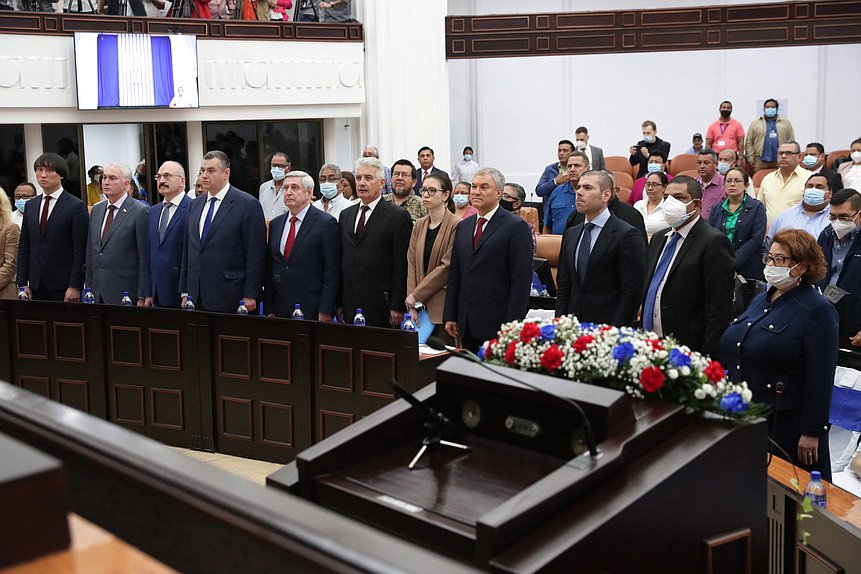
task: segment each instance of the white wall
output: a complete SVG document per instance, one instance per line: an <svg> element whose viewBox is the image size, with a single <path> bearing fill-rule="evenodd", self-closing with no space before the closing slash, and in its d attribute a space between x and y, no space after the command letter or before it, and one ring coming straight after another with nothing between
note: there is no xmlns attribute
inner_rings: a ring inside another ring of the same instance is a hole
<svg viewBox="0 0 861 574"><path fill-rule="evenodd" d="M705 133L707 126L716 119L719 103L726 98L734 103L734 115L745 127L762 112L758 102L770 97L787 101L786 112L802 145L817 140L828 149L844 149L861 134L861 123L852 103L861 91L861 76L854 72L861 57L861 44L757 49L458 60L449 61L452 149L460 149L468 143L474 146L480 164L500 168L509 180L519 182L532 192L544 167L555 160L556 143L562 138L572 139L577 125L588 126L592 144L603 148L605 155L627 155L628 148L641 138L640 124L647 118L657 122L659 136L672 143L671 156L686 151L694 132Z"/></svg>
<svg viewBox="0 0 861 574"><path fill-rule="evenodd" d="M84 148L86 152L87 167L98 164L103 166L113 162L126 164L133 172L138 162L143 158L141 148L142 126L138 124L89 124L83 126Z"/></svg>

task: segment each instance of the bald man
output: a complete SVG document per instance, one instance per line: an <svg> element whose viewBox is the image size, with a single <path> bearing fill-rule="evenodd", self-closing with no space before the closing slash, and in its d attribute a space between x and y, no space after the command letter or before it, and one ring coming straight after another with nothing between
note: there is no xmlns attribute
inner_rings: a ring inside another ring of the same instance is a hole
<svg viewBox="0 0 861 574"><path fill-rule="evenodd" d="M158 191L164 199L152 208L149 215L149 238L152 296L148 303L160 307L180 308L180 296L178 285L182 259L183 239L187 224L188 210L192 200L185 192L186 184L185 169L178 162L168 161L161 166L156 175Z"/></svg>

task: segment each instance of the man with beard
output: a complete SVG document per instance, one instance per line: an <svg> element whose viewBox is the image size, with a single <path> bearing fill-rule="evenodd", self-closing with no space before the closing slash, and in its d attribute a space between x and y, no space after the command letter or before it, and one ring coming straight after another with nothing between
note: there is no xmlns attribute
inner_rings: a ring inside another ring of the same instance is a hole
<svg viewBox="0 0 861 574"><path fill-rule="evenodd" d="M392 185L393 192L383 196L384 201L385 200L406 209L413 221L425 216L428 214L427 210L423 205L420 197L414 194L413 190L415 183L414 177L415 169L413 165L409 160L402 159L395 162L391 168L391 172L393 180Z"/></svg>

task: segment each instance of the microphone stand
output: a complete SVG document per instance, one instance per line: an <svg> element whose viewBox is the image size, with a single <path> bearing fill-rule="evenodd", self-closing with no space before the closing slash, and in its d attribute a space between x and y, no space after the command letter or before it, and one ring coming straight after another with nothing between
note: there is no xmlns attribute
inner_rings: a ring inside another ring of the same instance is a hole
<svg viewBox="0 0 861 574"><path fill-rule="evenodd" d="M436 337L429 337L426 343L428 346L436 350L446 350L457 356L479 365L495 374L515 382L530 389L566 402L574 408L582 418L585 437L590 455L593 461L604 455L597 448L591 423L580 405L575 401L565 397L561 397L531 384L514 378L502 372L493 369L485 363L472 352L455 348L447 345L440 339Z"/></svg>
<svg viewBox="0 0 861 574"><path fill-rule="evenodd" d="M424 418L424 429L425 433L419 450L408 465L409 470L413 470L415 465L429 449L433 449L438 445L454 448L470 452L470 447L466 445L449 441L442 438L447 434L454 434L456 429L449 419L442 413L433 409L419 400L411 393L392 379L388 384L397 395L407 401L410 405L421 413Z"/></svg>

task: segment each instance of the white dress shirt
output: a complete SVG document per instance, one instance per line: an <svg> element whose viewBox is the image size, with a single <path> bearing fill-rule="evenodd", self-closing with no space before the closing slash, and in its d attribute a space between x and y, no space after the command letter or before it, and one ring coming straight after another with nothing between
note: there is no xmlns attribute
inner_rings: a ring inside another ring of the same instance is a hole
<svg viewBox="0 0 861 574"><path fill-rule="evenodd" d="M177 209L180 205L185 195L185 192L180 192L172 199L168 202L163 202L162 208L162 212L159 218L159 224L165 208L168 212L167 217L167 221L166 226L168 225L173 217L177 212Z"/></svg>
<svg viewBox="0 0 861 574"><path fill-rule="evenodd" d="M282 180L281 188L276 191L275 180L269 180L261 185L259 189L259 201L263 209L265 220L270 221L282 214L289 211L287 207L284 203L283 194L284 189L283 187L284 181Z"/></svg>
<svg viewBox="0 0 861 574"><path fill-rule="evenodd" d="M114 218L117 218L117 213L121 208L123 204L128 196L128 193L124 193L116 202L112 204L109 202L107 203L104 217L101 226L100 237L104 232L105 224L106 224L109 212L110 205L113 205L117 208L114 212Z"/></svg>
<svg viewBox="0 0 861 574"><path fill-rule="evenodd" d="M214 196L217 200L215 203L212 216L212 220L214 220L218 210L224 199L230 187L230 183L228 181L227 185ZM202 235L205 222L210 205L210 201L213 196L211 194L207 194L206 201L199 220L199 235Z"/></svg>
<svg viewBox="0 0 861 574"><path fill-rule="evenodd" d="M320 199L312 203L314 207L332 216L338 221L341 212L348 207L350 207L354 202L347 200L340 192L332 199L328 201L328 205L324 207L324 200Z"/></svg>
<svg viewBox="0 0 861 574"><path fill-rule="evenodd" d="M293 216L288 210L283 231L282 232L280 245L282 254L284 250L289 233L291 220ZM310 202L300 212L295 215L298 219L294 224L294 242L299 233L299 230L308 212L310 206Z"/></svg>
<svg viewBox="0 0 861 574"><path fill-rule="evenodd" d="M43 202L45 201L44 197L49 197L52 199L48 205L48 214L47 218L50 220L51 215L57 203L57 201L64 191L62 188L61 188L50 194L44 193L36 196L42 199L39 206L39 212L37 217L37 221L41 221L41 212L43 208Z"/></svg>
<svg viewBox="0 0 861 574"><path fill-rule="evenodd" d="M367 204L369 208L365 215L365 226L367 226L369 220L374 210L382 199L382 194L374 200L368 204ZM354 234L358 227L358 223L360 220L362 212L362 205L360 202L359 206L359 210L354 225Z"/></svg>

